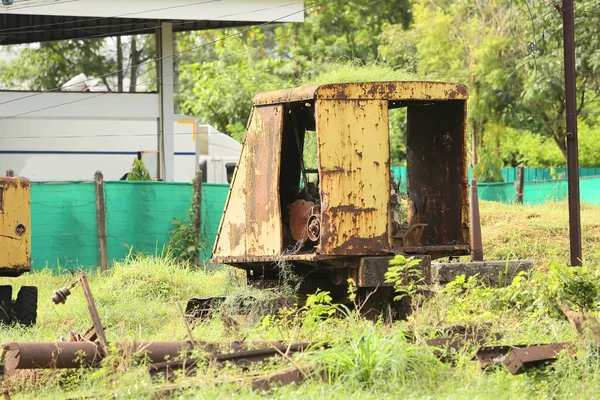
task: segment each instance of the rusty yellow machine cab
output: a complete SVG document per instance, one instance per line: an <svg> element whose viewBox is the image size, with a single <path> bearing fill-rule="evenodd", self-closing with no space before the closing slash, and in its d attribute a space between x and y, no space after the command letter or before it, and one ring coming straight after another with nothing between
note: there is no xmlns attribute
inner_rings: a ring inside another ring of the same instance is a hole
<svg viewBox="0 0 600 400"><path fill-rule="evenodd" d="M469 254L470 249L465 127L467 88L459 83L418 82L376 82L333 84L303 87L260 93L255 96L240 155L213 251L212 261L253 269L286 260L307 267L339 266L343 262L353 264L362 257L399 254L420 254L437 257ZM395 221L398 192L390 172L389 109L407 107L407 171L408 203L407 221Z"/></svg>
<svg viewBox="0 0 600 400"><path fill-rule="evenodd" d="M0 277L16 277L31 270L31 224L30 183L26 178L6 177L0 177ZM0 323L7 325L14 321L20 324L29 326L36 323L37 315L38 289L34 286L21 286L14 301L12 286L1 283L0 288Z"/></svg>
<svg viewBox="0 0 600 400"><path fill-rule="evenodd" d="M31 256L30 207L30 184L25 178L4 177L0 177L0 276L18 276L31 270Z"/></svg>

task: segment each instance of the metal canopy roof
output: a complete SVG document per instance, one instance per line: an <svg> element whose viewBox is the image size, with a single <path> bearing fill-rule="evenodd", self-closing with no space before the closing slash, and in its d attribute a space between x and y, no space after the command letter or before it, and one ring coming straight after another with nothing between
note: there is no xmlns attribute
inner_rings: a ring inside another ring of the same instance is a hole
<svg viewBox="0 0 600 400"><path fill-rule="evenodd" d="M157 20L113 18L100 19L96 18L63 17L24 15L1 15L0 20L0 45L9 45L39 42L57 41L61 40L98 38L111 36L145 34L155 34L158 24ZM250 25L250 21L172 21L174 32L212 29ZM45 25L49 27L27 30L19 30L19 26L31 26L34 25ZM50 24L59 24L56 28L52 28Z"/></svg>
<svg viewBox="0 0 600 400"><path fill-rule="evenodd" d="M303 0L125 0L36 0L15 0L12 6L0 6L0 45L9 45L26 43L140 34L154 34L160 22L171 22L174 32L234 27L269 22L304 22Z"/></svg>

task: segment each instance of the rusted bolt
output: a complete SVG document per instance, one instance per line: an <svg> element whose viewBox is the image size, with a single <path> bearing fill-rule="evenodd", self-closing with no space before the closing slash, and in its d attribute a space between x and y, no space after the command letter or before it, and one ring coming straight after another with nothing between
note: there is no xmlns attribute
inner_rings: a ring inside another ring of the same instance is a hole
<svg viewBox="0 0 600 400"><path fill-rule="evenodd" d="M567 138L573 138L573 136L574 136L572 132L567 132L566 134Z"/></svg>

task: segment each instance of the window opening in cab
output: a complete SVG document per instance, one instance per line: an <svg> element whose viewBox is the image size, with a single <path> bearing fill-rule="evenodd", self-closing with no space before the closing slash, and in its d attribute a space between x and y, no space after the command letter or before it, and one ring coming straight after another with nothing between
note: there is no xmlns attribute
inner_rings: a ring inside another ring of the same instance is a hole
<svg viewBox="0 0 600 400"><path fill-rule="evenodd" d="M225 168L226 166L227 182L231 184L236 165L235 163L226 163Z"/></svg>
<svg viewBox="0 0 600 400"><path fill-rule="evenodd" d="M314 252L317 239L310 236L307 228L310 218L320 214L319 206L320 202L317 147L317 137L314 114L314 106L312 102L297 102L285 104L284 112L279 188L283 233L283 243L286 251L301 252Z"/></svg>
<svg viewBox="0 0 600 400"><path fill-rule="evenodd" d="M301 187L300 196L304 198L305 200L319 203L318 180L319 182L318 171L317 140L316 131L306 130L304 136L303 154L302 152L304 168L304 172L301 176Z"/></svg>
<svg viewBox="0 0 600 400"><path fill-rule="evenodd" d="M399 102L390 101L388 104L389 135L390 145L390 195L392 224L393 232L397 233L408 224L408 203L406 172L407 144L407 107Z"/></svg>

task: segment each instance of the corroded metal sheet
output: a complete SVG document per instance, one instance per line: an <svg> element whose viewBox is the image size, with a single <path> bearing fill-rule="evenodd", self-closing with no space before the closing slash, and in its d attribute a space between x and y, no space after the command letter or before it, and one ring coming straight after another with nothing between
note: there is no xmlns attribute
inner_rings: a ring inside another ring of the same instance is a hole
<svg viewBox="0 0 600 400"><path fill-rule="evenodd" d="M219 257L242 257L246 255L245 215L246 203L245 188L246 166L248 154L245 144L248 139L246 135L236 167L233 176L224 210L213 249L213 261L220 262ZM252 120L255 114L255 109L253 109L249 119Z"/></svg>
<svg viewBox="0 0 600 400"><path fill-rule="evenodd" d="M283 124L283 105L268 107L258 107L248 128L246 143L247 148L245 193L246 197L246 256L280 255L282 248L282 223L279 194L279 182L281 159L281 148Z"/></svg>
<svg viewBox="0 0 600 400"><path fill-rule="evenodd" d="M397 101L426 100L464 100L468 98L468 91L466 86L458 84L438 82L419 82L371 82L344 84L331 84L318 87L316 94L316 99L355 100L380 99L384 100Z"/></svg>
<svg viewBox="0 0 600 400"><path fill-rule="evenodd" d="M465 142L466 138L465 126L466 108L466 101L446 101L415 107L408 106L407 155L407 184L409 199L409 222L427 224L422 234L421 243L426 246L455 245L466 245L470 244L469 223L469 207Z"/></svg>
<svg viewBox="0 0 600 400"><path fill-rule="evenodd" d="M255 106L271 104L278 104L303 101L310 101L314 99L315 92L319 86L304 86L302 87L292 88L259 93L254 97L253 102Z"/></svg>
<svg viewBox="0 0 600 400"><path fill-rule="evenodd" d="M241 257L238 261L242 261L245 256L271 256L280 254L282 247L282 226L279 199L279 181L283 111L283 106L278 106L254 108L249 121L239 162L235 172L214 250L214 259L221 257Z"/></svg>
<svg viewBox="0 0 600 400"><path fill-rule="evenodd" d="M321 238L318 250L320 254L347 255L362 255L387 253L391 247L390 188L388 116L387 101L362 101L344 102L325 100L316 100L317 113L316 117L321 184Z"/></svg>
<svg viewBox="0 0 600 400"><path fill-rule="evenodd" d="M0 276L15 276L30 270L31 261L30 198L30 184L26 179L20 178L6 178L2 177L0 180Z"/></svg>

